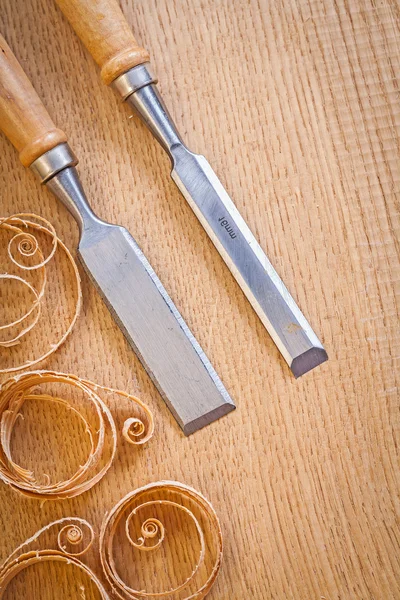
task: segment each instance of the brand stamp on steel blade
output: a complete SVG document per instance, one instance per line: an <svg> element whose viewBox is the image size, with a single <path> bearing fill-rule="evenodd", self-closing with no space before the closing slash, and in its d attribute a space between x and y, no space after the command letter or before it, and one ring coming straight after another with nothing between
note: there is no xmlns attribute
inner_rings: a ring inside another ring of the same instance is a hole
<svg viewBox="0 0 400 600"><path fill-rule="evenodd" d="M234 239L237 237L235 232L234 231L233 227L229 224L228 220L224 217L220 217L218 220L221 226L222 227L226 230L232 239Z"/></svg>

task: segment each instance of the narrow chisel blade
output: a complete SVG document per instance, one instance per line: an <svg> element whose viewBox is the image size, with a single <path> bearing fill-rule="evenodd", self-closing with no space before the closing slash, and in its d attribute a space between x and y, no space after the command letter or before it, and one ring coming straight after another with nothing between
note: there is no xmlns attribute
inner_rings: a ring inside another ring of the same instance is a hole
<svg viewBox="0 0 400 600"><path fill-rule="evenodd" d="M174 167L172 173L172 178L198 218L242 289L296 377L300 376L328 359L327 354L319 340L256 240L206 159L189 151L183 144L177 144L171 150Z"/></svg>
<svg viewBox="0 0 400 600"><path fill-rule="evenodd" d="M82 262L127 339L134 349L152 380L186 435L190 434L234 409L235 405L208 359L191 332L136 242L125 228L97 221L90 229L83 232L78 249Z"/></svg>

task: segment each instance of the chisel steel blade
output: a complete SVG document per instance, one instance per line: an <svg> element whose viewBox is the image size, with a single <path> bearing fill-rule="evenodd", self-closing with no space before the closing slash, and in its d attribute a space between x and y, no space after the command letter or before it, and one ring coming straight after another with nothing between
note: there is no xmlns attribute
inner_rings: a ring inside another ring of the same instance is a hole
<svg viewBox="0 0 400 600"><path fill-rule="evenodd" d="M81 259L122 330L180 425L187 435L232 410L234 405L217 374L135 241L125 229L115 226L101 226L82 239L78 249Z"/></svg>
<svg viewBox="0 0 400 600"><path fill-rule="evenodd" d="M172 150L174 166L172 173L172 178L188 202L236 279L296 377L303 374L326 360L328 356L322 345L275 270L204 156L195 155L182 145L176 145Z"/></svg>
<svg viewBox="0 0 400 600"><path fill-rule="evenodd" d="M183 142L168 111L159 94L147 66L142 65L132 69L117 79L113 84L116 89L134 109L170 156L173 164L172 177L181 192L195 213L274 341L296 378L302 375L328 359L327 354L319 340L256 240L206 159L189 151ZM137 81L141 78L147 83L138 89Z"/></svg>
<svg viewBox="0 0 400 600"><path fill-rule="evenodd" d="M190 434L233 410L235 406L223 384L138 245L126 229L106 223L96 217L88 208L86 202L80 202L81 234L78 250L82 263L129 342L134 349L155 385L186 435ZM75 176L71 177L71 169L65 169L46 184L66 204L64 189L74 198L74 207L78 205L78 199L84 195ZM69 205L71 212L75 209Z"/></svg>

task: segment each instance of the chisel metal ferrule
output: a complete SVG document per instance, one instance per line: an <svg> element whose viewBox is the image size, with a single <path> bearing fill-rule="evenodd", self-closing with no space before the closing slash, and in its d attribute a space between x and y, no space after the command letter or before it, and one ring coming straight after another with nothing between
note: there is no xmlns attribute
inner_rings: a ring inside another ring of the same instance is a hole
<svg viewBox="0 0 400 600"><path fill-rule="evenodd" d="M68 144L69 143L62 143L54 147L54 148L43 154L32 163L30 167L33 172L40 178L41 183L45 183L51 179L55 175L66 168L75 166L78 164L78 160Z"/></svg>
<svg viewBox="0 0 400 600"><path fill-rule="evenodd" d="M30 168L40 179L42 184L46 184L46 186L64 205L68 209L75 219L79 227L80 233L102 223L102 221L95 215L90 206L83 188L77 171L74 167L79 163L77 158L67 143L62 143L42 155L32 163Z"/></svg>
<svg viewBox="0 0 400 600"><path fill-rule="evenodd" d="M124 101L132 94L144 87L151 84L157 84L158 80L153 74L150 63L145 63L131 69L113 81L112 86L115 91L121 96Z"/></svg>
<svg viewBox="0 0 400 600"><path fill-rule="evenodd" d="M113 82L112 86L121 96L135 111L174 162L173 149L177 146L184 146L183 142L178 132L174 122L159 93L156 86L157 80L152 74L149 62L133 68L119 77Z"/></svg>

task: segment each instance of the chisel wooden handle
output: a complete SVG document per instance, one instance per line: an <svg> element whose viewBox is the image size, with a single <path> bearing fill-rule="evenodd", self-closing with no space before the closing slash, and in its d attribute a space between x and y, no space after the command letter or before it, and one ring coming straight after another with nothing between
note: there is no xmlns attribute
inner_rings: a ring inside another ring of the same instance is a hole
<svg viewBox="0 0 400 600"><path fill-rule="evenodd" d="M56 127L21 66L2 36L0 34L0 128L19 152L19 156L23 165L28 167L40 156L66 140L64 132Z"/></svg>
<svg viewBox="0 0 400 600"><path fill-rule="evenodd" d="M56 2L101 69L101 77L108 86L115 79L130 69L134 67L149 61L149 53L138 45L117 1L118 0L56 0Z"/></svg>

